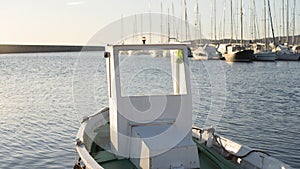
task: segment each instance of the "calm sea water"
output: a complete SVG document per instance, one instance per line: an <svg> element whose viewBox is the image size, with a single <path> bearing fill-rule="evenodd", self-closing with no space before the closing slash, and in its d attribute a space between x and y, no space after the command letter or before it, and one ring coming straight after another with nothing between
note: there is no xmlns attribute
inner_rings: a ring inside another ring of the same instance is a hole
<svg viewBox="0 0 300 169"><path fill-rule="evenodd" d="M19 54L0 55L0 133L1 137L0 144L0 168L72 168L75 156L74 142L79 125L83 116L91 114L107 105L107 91L105 61L102 57L103 53L99 52L89 52L81 53L73 52L68 53ZM257 149L262 149L295 168L300 168L300 105L300 62L265 62L243 63L228 63L221 61L190 61L190 65L194 105L193 120L195 125L201 127L213 126L217 128L217 132L229 138Z"/></svg>

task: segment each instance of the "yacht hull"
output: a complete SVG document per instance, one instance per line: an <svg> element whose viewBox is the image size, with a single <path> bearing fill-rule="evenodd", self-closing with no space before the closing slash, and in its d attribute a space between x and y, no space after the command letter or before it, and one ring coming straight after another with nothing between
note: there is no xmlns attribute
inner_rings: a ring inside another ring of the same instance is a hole
<svg viewBox="0 0 300 169"><path fill-rule="evenodd" d="M192 60L220 60L220 58L216 56L212 57L204 56L195 56L195 54Z"/></svg>
<svg viewBox="0 0 300 169"><path fill-rule="evenodd" d="M300 54L295 53L291 53L285 54L286 53L282 54L283 53L279 54L278 55L278 59L277 60L292 61L298 61L300 58Z"/></svg>
<svg viewBox="0 0 300 169"><path fill-rule="evenodd" d="M235 53L224 54L225 60L229 62L251 62L253 59L253 50L242 50L244 51L233 52Z"/></svg>
<svg viewBox="0 0 300 169"><path fill-rule="evenodd" d="M275 61L277 56L276 55L275 53L263 52L259 53L257 53L252 56L254 56L253 59L255 61Z"/></svg>

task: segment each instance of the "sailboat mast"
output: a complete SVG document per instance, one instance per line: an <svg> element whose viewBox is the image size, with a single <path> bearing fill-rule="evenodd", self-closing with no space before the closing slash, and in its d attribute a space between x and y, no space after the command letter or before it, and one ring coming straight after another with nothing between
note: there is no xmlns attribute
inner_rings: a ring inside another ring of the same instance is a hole
<svg viewBox="0 0 300 169"><path fill-rule="evenodd" d="M124 26L123 15L121 15L121 34L122 40L122 44L124 44L124 37L125 39L124 34Z"/></svg>
<svg viewBox="0 0 300 169"><path fill-rule="evenodd" d="M275 15L276 15L275 21L276 20L278 20L278 22L276 22L276 28L278 31L278 35L277 33L278 39L278 43L281 42L282 31L281 26L282 20L281 16L280 12L281 14L280 9L278 14L276 10L276 5L277 1L275 0L273 0L274 14Z"/></svg>
<svg viewBox="0 0 300 169"><path fill-rule="evenodd" d="M236 1L236 14L237 12L236 16L236 20L235 24L236 28L235 33L236 31L235 37L236 35L236 43L238 43L238 35L239 37L238 33L239 35L238 29L239 31L239 23L238 25L239 21L239 13L238 15L239 10L239 6L237 5L239 5L239 1L237 0Z"/></svg>
<svg viewBox="0 0 300 169"><path fill-rule="evenodd" d="M187 5L186 0L184 0L184 8L185 22L185 39L187 42L188 38L188 28L187 30L188 26L188 22L187 19L188 21L187 16Z"/></svg>
<svg viewBox="0 0 300 169"><path fill-rule="evenodd" d="M250 8L249 11L250 11L249 18L249 22L250 26L249 31L251 35L251 39L254 43L255 39L256 41L255 36L255 16L254 7L253 0L250 0L249 3Z"/></svg>
<svg viewBox="0 0 300 169"><path fill-rule="evenodd" d="M284 38L285 30L285 6L284 8L285 4L285 2L286 1L282 0L282 9L283 7L282 12L282 25L283 29L281 30L283 31L282 34Z"/></svg>
<svg viewBox="0 0 300 169"><path fill-rule="evenodd" d="M178 40L179 29L178 31L179 27L175 27L177 26L175 21L176 20L172 19L173 23L172 21L173 25L173 27L176 40L177 38ZM175 16L174 1L172 1L172 16L174 17Z"/></svg>
<svg viewBox="0 0 300 169"><path fill-rule="evenodd" d="M270 0L268 0L268 4L269 10L270 20L272 31L273 41L275 46L277 46L276 39L275 38L274 29L272 16L270 4Z"/></svg>
<svg viewBox="0 0 300 169"><path fill-rule="evenodd" d="M196 2L196 10L195 25L195 29L196 27L195 32L195 40L197 40L198 36L197 38L198 35L199 21L198 15L199 16L198 2Z"/></svg>
<svg viewBox="0 0 300 169"><path fill-rule="evenodd" d="M197 27L199 31L198 33L199 35L199 44L202 44L202 29L201 20L201 16L199 10L199 1L197 0L196 7L196 13L197 17L196 15L196 21Z"/></svg>
<svg viewBox="0 0 300 169"><path fill-rule="evenodd" d="M199 28L200 40L200 44L202 44L202 24L201 20L202 22L201 15L200 13L199 18Z"/></svg>
<svg viewBox="0 0 300 169"><path fill-rule="evenodd" d="M287 40L287 44L289 44L289 0L287 0L286 9L287 7L286 12L287 12L286 15L287 20L286 23L287 21L286 25L287 23L286 27L287 25L286 32Z"/></svg>
<svg viewBox="0 0 300 169"><path fill-rule="evenodd" d="M149 15L149 29L150 27L149 32L149 41L151 44L152 31L151 33L152 29L152 22L151 18L152 20L151 13L151 0L148 1Z"/></svg>
<svg viewBox="0 0 300 169"><path fill-rule="evenodd" d="M296 14L296 0L294 0L293 9L293 37L292 42L293 40L292 44L295 45L295 35L296 23L295 25L296 22L295 21L296 17L295 19L296 15L295 12Z"/></svg>
<svg viewBox="0 0 300 169"><path fill-rule="evenodd" d="M232 43L233 35L233 4L232 0L230 0L231 6L231 24L230 22L231 26L231 32L230 43Z"/></svg>
<svg viewBox="0 0 300 169"><path fill-rule="evenodd" d="M223 36L222 34L223 38L222 36L223 40L223 44L225 41L225 33L226 29L225 25L226 19L225 21L226 9L226 0L224 0L224 4L223 15Z"/></svg>
<svg viewBox="0 0 300 169"><path fill-rule="evenodd" d="M252 1L253 7L253 22L254 20L253 25L253 29L254 37L253 35L254 39L254 40L258 40L257 39L259 36L259 31L257 27L257 16L256 5L255 0Z"/></svg>
<svg viewBox="0 0 300 169"><path fill-rule="evenodd" d="M243 44L243 0L241 0L240 9L240 11L241 15L240 13L241 19L240 17L241 21L241 42L240 42L242 46Z"/></svg>
<svg viewBox="0 0 300 169"><path fill-rule="evenodd" d="M171 38L170 25L170 18L169 7L168 10L168 41L169 43Z"/></svg>
<svg viewBox="0 0 300 169"><path fill-rule="evenodd" d="M217 37L217 36L216 24L217 26L216 21L217 23L216 19L217 21L216 17L217 19L216 12L216 0L214 0L214 39L216 43Z"/></svg>
<svg viewBox="0 0 300 169"><path fill-rule="evenodd" d="M253 5L251 0L249 3L249 23L250 27L249 32L251 36L250 35L251 40L254 40L253 35L253 31L254 33L253 28L254 23L253 20L254 18Z"/></svg>
<svg viewBox="0 0 300 169"><path fill-rule="evenodd" d="M160 27L161 31L160 29L161 33L161 36L160 34L161 38L161 43L163 43L163 4L161 0L161 22Z"/></svg>
<svg viewBox="0 0 300 169"><path fill-rule="evenodd" d="M266 0L264 0L264 39L266 48L268 48L267 39L267 17L266 14L267 16L266 12L267 14L266 4Z"/></svg>

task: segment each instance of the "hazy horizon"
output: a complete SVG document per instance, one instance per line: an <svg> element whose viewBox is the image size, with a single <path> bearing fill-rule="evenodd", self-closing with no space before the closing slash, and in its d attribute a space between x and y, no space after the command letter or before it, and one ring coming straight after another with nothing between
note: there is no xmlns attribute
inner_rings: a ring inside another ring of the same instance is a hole
<svg viewBox="0 0 300 169"><path fill-rule="evenodd" d="M1 4L0 9L1 22L0 33L0 44L34 44L57 45L85 45L96 33L107 25L124 17L139 14L152 12L157 13L161 12L161 1L147 0L131 0L126 2L119 0L104 1L102 0L37 0L0 0ZM225 0L216 0L217 18L217 39L230 38L230 0L226 0L225 6ZM209 0L198 0L201 19L203 38L213 39L214 33L212 25L214 16L212 12L212 5L213 1ZM168 14L168 7L170 15L173 15L172 2L174 2L174 15L180 19L184 19L184 15L183 0L163 0L163 13ZM280 18L282 11L282 0L270 0L273 16L276 37L282 35L282 31L278 30L282 22ZM252 25L250 12L250 2L244 0L243 11L244 9L244 38L248 40L251 36L251 30L248 28ZM261 38L263 34L263 1L259 0L255 0L256 6L257 20ZM191 25L194 25L196 17L195 6L197 0L187 0L188 20ZM300 34L299 24L300 8L300 3L298 2L296 8L296 29L295 34ZM293 32L292 17L293 12L292 7L294 2L290 1L290 36ZM237 12L236 0L233 0L234 17L235 23L239 18L239 13ZM224 15L225 13L225 37L223 34L223 25ZM235 35L239 36L238 31L233 30ZM234 24L235 30L238 24Z"/></svg>

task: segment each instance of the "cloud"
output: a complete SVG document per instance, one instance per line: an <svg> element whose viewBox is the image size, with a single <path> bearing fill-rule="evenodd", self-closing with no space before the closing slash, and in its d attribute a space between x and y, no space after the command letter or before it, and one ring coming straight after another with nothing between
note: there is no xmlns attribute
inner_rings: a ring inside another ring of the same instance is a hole
<svg viewBox="0 0 300 169"><path fill-rule="evenodd" d="M69 1L71 2L66 2L68 3L65 5L70 6L80 5L85 3L85 1Z"/></svg>

